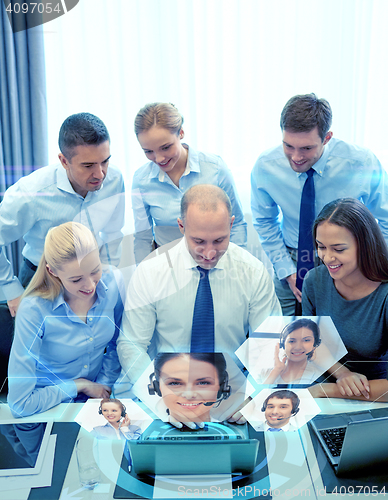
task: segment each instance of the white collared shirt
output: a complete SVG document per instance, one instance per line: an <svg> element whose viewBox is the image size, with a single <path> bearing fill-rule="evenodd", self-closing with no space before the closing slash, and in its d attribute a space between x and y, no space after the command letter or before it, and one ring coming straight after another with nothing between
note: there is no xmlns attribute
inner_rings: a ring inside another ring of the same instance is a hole
<svg viewBox="0 0 388 500"><path fill-rule="evenodd" d="M121 366L133 384L150 362L150 357L160 352L190 352L191 334L194 305L200 275L196 263L188 251L185 237L177 245L163 253L163 247L157 250L153 257L142 262L136 270L130 283L121 332L118 341L118 350ZM232 354L243 343L250 328L254 330L270 315L281 315L280 305L274 291L273 283L263 264L244 249L230 243L228 249L208 275L213 297L215 325L215 351Z"/></svg>
<svg viewBox="0 0 388 500"><path fill-rule="evenodd" d="M280 430L285 432L290 431L294 431L297 429L288 421L287 423L279 428ZM264 424L264 431L270 431L268 430L274 427L269 426L267 422L267 420Z"/></svg>

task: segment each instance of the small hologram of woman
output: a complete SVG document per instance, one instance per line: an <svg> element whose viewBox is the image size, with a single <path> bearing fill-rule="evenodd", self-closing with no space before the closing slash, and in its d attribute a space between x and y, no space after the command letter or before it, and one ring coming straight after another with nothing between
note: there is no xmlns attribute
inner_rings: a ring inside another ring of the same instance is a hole
<svg viewBox="0 0 388 500"><path fill-rule="evenodd" d="M97 439L102 439L138 440L141 435L141 428L136 425L131 425L131 420L126 412L126 408L120 400L104 398L101 401L98 411L98 413L104 417L107 421L106 425L94 427L92 433Z"/></svg>
<svg viewBox="0 0 388 500"><path fill-rule="evenodd" d="M318 325L312 320L306 318L302 318L294 321L285 326L280 335L279 343L275 345L274 360L274 367L270 372L264 382L265 384L286 383L302 383L304 375L310 367L315 355L315 351L321 343L321 338ZM285 351L281 359L279 356L281 347ZM319 370L317 370L317 376L319 376Z"/></svg>

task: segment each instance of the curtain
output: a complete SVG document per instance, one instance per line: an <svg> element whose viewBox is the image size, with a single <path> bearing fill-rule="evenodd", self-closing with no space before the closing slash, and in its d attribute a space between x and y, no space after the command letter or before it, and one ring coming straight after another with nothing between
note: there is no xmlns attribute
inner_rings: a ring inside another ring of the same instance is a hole
<svg viewBox="0 0 388 500"><path fill-rule="evenodd" d="M47 114L44 47L43 32L42 26L31 28L26 25L24 30L13 33L9 19L5 10L4 2L0 1L0 201L6 189L14 183L21 177L30 173L37 168L46 165L48 160ZM23 244L20 240L7 249L7 255L13 264L14 272L18 274Z"/></svg>

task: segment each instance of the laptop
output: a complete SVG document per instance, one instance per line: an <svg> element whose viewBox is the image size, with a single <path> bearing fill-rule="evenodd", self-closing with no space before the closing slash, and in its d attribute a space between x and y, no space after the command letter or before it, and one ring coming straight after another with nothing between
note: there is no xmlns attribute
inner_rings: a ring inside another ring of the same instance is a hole
<svg viewBox="0 0 388 500"><path fill-rule="evenodd" d="M249 439L246 424L242 426L230 424L210 423L206 424L204 428L194 431L187 428L181 430L177 429L170 424L155 420L143 433L140 439L135 441L127 441L132 459L132 470L138 474L229 474L234 473L239 474L252 472L256 464L259 443L258 439Z"/></svg>
<svg viewBox="0 0 388 500"><path fill-rule="evenodd" d="M308 423L317 437L337 475L342 476L348 476L363 470L369 469L375 471L381 467L387 468L388 460L388 408L382 408L365 411L353 412L335 415L319 415Z"/></svg>

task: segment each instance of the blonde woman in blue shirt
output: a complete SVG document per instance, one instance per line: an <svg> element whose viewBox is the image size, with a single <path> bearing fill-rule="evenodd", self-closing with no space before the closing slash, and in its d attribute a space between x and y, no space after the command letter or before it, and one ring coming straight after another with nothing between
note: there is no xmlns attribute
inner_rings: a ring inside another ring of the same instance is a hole
<svg viewBox="0 0 388 500"><path fill-rule="evenodd" d="M8 377L9 389L8 400L12 413L16 416L26 416L47 410L62 402L109 397L111 388L119 373L120 367L116 351L116 340L123 310L123 304L113 271L103 273L96 241L89 229L78 223L69 222L53 228L48 232L45 242L44 252L36 272L24 294L16 317L15 332L9 363Z"/></svg>
<svg viewBox="0 0 388 500"><path fill-rule="evenodd" d="M175 106L169 103L152 103L145 106L139 111L135 119L135 131L138 141L149 161L134 173L132 191L132 205L135 223L135 255L138 263L152 251L154 241L158 247L181 237L177 222L180 212L180 202L185 191L196 184L211 184L219 186L228 194L232 205L232 214L235 218L231 234L231 241L239 246L246 247L247 231L240 201L232 175L223 160L217 155L199 152L180 141L184 138L183 118Z"/></svg>

